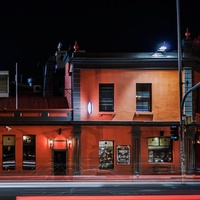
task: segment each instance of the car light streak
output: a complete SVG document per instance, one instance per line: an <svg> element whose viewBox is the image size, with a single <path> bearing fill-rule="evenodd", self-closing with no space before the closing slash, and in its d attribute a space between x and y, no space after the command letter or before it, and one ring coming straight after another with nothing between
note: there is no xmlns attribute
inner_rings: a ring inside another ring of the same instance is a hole
<svg viewBox="0 0 200 200"><path fill-rule="evenodd" d="M16 197L16 200L100 200L104 199L105 200L161 200L159 199L166 200L198 200L200 199L200 195L154 195L146 196L148 195L144 195L142 196L45 196L20 196Z"/></svg>

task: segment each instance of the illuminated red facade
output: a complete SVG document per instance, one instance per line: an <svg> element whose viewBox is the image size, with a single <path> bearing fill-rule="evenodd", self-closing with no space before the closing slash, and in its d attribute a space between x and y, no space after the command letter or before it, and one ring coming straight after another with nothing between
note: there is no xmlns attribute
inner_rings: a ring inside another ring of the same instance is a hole
<svg viewBox="0 0 200 200"><path fill-rule="evenodd" d="M70 55L65 51L57 50L55 59L58 69L57 74L46 73L45 78L47 85L41 87L41 91L37 91L37 95L33 96L19 95L18 104L18 109L15 108L16 97L1 97L0 125L0 152L2 156L0 164L0 175L112 175L161 174L181 174L181 153L182 130L184 134L186 173L199 174L200 161L196 154L200 149L199 119L200 114L199 101L199 88L196 89L189 94L184 102L183 115L181 118L180 108L180 84L183 95L200 81L199 46L196 40L187 39L183 41L182 76L182 82L180 83L177 52L164 51L137 53L89 53L79 50L76 42L76 50ZM58 74L63 85L63 96L53 93L55 78ZM177 140L172 137L171 127L177 127L179 136ZM47 63L47 70L52 68L54 62L50 59ZM180 127L180 118L183 119L183 127Z"/></svg>

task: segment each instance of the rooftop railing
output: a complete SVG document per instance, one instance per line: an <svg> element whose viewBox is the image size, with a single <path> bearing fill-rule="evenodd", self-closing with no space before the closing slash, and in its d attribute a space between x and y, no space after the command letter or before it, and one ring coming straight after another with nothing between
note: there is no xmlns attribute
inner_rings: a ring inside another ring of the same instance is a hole
<svg viewBox="0 0 200 200"><path fill-rule="evenodd" d="M33 124L34 123L38 124L43 123L55 123L71 121L72 119L72 109L2 109L4 110L0 110L0 124L10 123L14 123L18 124L23 123L29 123Z"/></svg>

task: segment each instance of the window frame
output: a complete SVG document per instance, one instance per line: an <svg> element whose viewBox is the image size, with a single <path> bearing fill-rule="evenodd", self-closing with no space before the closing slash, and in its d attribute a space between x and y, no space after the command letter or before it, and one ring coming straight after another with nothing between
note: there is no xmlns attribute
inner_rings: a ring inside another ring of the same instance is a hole
<svg viewBox="0 0 200 200"><path fill-rule="evenodd" d="M173 161L173 156L172 154L173 146L172 139L171 141L170 137L149 137L148 140L148 162L151 163L172 163Z"/></svg>
<svg viewBox="0 0 200 200"><path fill-rule="evenodd" d="M114 83L100 83L99 86L99 112L114 112Z"/></svg>
<svg viewBox="0 0 200 200"><path fill-rule="evenodd" d="M3 156L2 157L2 170L15 170L16 166L16 139L15 135L3 135L2 138L2 155L5 155Z"/></svg>
<svg viewBox="0 0 200 200"><path fill-rule="evenodd" d="M136 83L136 111L139 112L152 112L152 84L150 83ZM147 93L145 90L144 91L145 87L148 87ZM138 87L140 87L138 86L143 87L143 90L142 88L139 91ZM145 92L146 92L147 96L144 96ZM138 93L142 93L141 94L139 97ZM142 95L143 93L143 97ZM141 108L138 108L139 107Z"/></svg>
<svg viewBox="0 0 200 200"><path fill-rule="evenodd" d="M23 162L22 164L23 170L35 170L36 168L36 135L26 134L27 135L23 135Z"/></svg>

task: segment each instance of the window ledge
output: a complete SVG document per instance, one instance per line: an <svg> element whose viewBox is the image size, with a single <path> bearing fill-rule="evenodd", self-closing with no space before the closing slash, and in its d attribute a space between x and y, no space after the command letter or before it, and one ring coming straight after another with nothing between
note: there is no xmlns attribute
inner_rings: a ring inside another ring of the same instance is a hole
<svg viewBox="0 0 200 200"><path fill-rule="evenodd" d="M161 165L163 166L159 165L157 166L153 166L153 172L170 172L170 165Z"/></svg>
<svg viewBox="0 0 200 200"><path fill-rule="evenodd" d="M116 114L115 112L101 112L97 114L100 116L100 117L104 115L110 115L114 117Z"/></svg>
<svg viewBox="0 0 200 200"><path fill-rule="evenodd" d="M140 112L135 112L135 116L153 116L153 112L144 112L138 111Z"/></svg>

